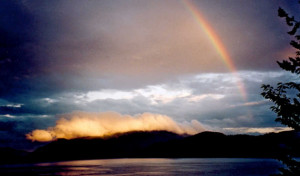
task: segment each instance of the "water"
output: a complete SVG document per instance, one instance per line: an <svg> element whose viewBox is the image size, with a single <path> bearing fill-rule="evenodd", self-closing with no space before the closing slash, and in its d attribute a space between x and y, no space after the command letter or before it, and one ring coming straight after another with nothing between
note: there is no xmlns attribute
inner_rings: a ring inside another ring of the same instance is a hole
<svg viewBox="0 0 300 176"><path fill-rule="evenodd" d="M131 175L138 176L156 176L160 175L167 176L183 176L181 175L190 176L188 175L195 176L238 176L266 176L278 172L277 170L281 165L278 161L271 159L243 159L239 158L235 159L230 158L203 158L191 159L186 159L112 159L90 160L67 161L61 162L41 163L33 164L11 165L4 165L0 166L0 175L95 175L112 176L110 175L123 176Z"/></svg>

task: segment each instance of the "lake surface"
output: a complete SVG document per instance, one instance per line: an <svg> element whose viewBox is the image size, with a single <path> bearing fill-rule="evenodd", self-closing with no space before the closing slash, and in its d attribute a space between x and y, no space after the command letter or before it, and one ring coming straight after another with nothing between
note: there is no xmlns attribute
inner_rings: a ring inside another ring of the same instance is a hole
<svg viewBox="0 0 300 176"><path fill-rule="evenodd" d="M156 176L160 175L167 176L194 176L217 176L267 176L273 173L278 173L277 169L281 166L280 162L273 159L256 159L226 158L200 158L192 159L189 158L185 159L111 159L89 160L66 161L60 162L11 165L4 165L0 166L0 175L98 175L109 176L113 175L120 176L126 176L130 175L139 176Z"/></svg>

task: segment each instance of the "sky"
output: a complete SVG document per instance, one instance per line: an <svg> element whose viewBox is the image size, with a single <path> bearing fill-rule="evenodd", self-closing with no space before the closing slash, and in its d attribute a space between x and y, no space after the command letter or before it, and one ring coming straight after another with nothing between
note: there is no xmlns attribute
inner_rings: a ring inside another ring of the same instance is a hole
<svg viewBox="0 0 300 176"><path fill-rule="evenodd" d="M279 81L297 81L297 77L281 70L276 63L295 54L289 43L291 39L287 34L289 30L284 21L277 16L277 11L280 6L293 15L298 13L300 8L296 0L287 1L281 0L235 0L231 1L213 0L128 0L72 1L18 0L0 1L0 147L12 147L20 149L29 149L43 142L63 138L71 139L76 137L99 136L133 130L167 130L181 134L185 133L194 134L204 131L217 131L228 134L244 133L257 134L286 130L286 128L275 122L276 114L269 109L272 103L260 96L262 83L274 85Z"/></svg>

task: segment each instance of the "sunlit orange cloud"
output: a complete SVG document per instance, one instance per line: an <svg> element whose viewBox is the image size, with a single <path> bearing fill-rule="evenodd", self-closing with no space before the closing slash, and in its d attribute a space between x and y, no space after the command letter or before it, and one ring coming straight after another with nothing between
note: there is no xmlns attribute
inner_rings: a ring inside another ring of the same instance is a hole
<svg viewBox="0 0 300 176"><path fill-rule="evenodd" d="M190 122L178 123L173 120L169 117L164 115L157 114L145 113L133 116L126 115L122 115L118 113L114 112L95 113L81 112L75 112L73 113L64 115L56 122L56 126L43 130L37 129L26 135L27 139L34 141L38 141L43 142L52 141L59 138L70 139L84 137L100 137L112 135L117 133L121 133L133 131L148 131L163 130L180 134L195 134L204 131L204 129L201 124L197 120L193 120Z"/></svg>

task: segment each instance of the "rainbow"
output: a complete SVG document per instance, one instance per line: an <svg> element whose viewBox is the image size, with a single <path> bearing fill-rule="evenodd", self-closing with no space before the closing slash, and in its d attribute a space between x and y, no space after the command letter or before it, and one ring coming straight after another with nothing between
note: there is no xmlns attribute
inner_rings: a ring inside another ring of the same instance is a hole
<svg viewBox="0 0 300 176"><path fill-rule="evenodd" d="M242 96L245 101L247 100L247 93L244 84L238 74L235 66L234 63L226 49L218 35L216 33L206 20L205 20L203 16L195 6L193 3L188 0L182 0L182 1L184 5L188 10L194 18L195 20L209 38L216 50L221 57L222 60L233 75L237 80L237 86Z"/></svg>

